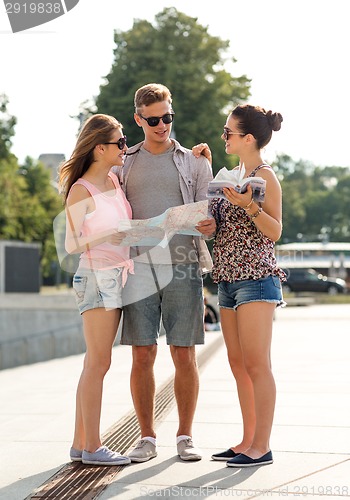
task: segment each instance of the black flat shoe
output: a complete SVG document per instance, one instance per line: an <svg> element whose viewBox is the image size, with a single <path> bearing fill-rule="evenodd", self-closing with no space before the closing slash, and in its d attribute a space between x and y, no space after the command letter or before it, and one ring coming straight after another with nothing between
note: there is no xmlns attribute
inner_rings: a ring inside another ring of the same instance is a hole
<svg viewBox="0 0 350 500"><path fill-rule="evenodd" d="M231 449L226 450L226 451L214 454L211 457L211 459L218 461L226 461L235 457L239 455L239 454L234 452L232 449Z"/></svg>
<svg viewBox="0 0 350 500"><path fill-rule="evenodd" d="M273 464L273 459L272 452L270 451L258 459L254 459L242 453L231 459L227 461L226 465L229 467L234 467L239 468L244 467L248 467L264 465Z"/></svg>

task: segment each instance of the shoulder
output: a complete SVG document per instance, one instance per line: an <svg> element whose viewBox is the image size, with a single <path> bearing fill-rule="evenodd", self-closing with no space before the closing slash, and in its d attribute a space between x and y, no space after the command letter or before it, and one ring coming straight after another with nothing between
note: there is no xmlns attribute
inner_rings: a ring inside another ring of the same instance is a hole
<svg viewBox="0 0 350 500"><path fill-rule="evenodd" d="M70 190L67 199L67 203L68 205L72 205L79 202L87 199L91 197L91 194L86 186L83 182L79 182L80 180L73 184L73 185Z"/></svg>
<svg viewBox="0 0 350 500"><path fill-rule="evenodd" d="M178 150L182 152L184 160L190 167L190 168L195 169L204 170L209 168L211 171L211 165L209 161L204 155L199 155L201 156L197 157L193 154L192 150L182 147Z"/></svg>
<svg viewBox="0 0 350 500"><path fill-rule="evenodd" d="M274 170L270 165L266 164L263 164L256 172L256 176L262 177L263 178L267 180L270 179L276 179L277 181L277 177L276 174Z"/></svg>
<svg viewBox="0 0 350 500"><path fill-rule="evenodd" d="M185 154L189 152L190 150L181 145L176 139L172 138L171 140L172 140L175 150L174 152L177 153L183 153Z"/></svg>
<svg viewBox="0 0 350 500"><path fill-rule="evenodd" d="M118 176L118 175L111 170L108 175L109 176L116 187L120 187ZM122 168L120 167L113 167L116 168Z"/></svg>
<svg viewBox="0 0 350 500"><path fill-rule="evenodd" d="M276 193L274 194L280 193L283 191L282 190L280 182L273 168L268 165L264 166L258 170L257 175L258 176L262 178L266 181L266 192L271 194Z"/></svg>
<svg viewBox="0 0 350 500"><path fill-rule="evenodd" d="M211 164L207 158L202 155L198 158L193 154L192 150L191 150L180 145L177 140L173 140L175 147L174 156L174 160L176 165L179 170L183 171L184 174L189 176L194 181L201 181L203 185L210 181L213 177ZM207 190L207 184L205 188Z"/></svg>

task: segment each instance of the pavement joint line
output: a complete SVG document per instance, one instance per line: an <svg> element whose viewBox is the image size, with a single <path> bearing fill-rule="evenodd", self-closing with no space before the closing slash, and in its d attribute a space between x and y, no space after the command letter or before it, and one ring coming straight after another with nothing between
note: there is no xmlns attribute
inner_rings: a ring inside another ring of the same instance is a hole
<svg viewBox="0 0 350 500"><path fill-rule="evenodd" d="M72 462L65 465L44 483L33 491L25 500L95 500L115 477L126 466L90 466L77 462ZM117 450L124 455L140 438L138 422L135 412L132 410L110 427L102 436L103 444ZM155 425L158 426L175 405L175 399L173 387L174 377L172 376L157 389L155 399ZM200 372L209 360L223 344L223 338L220 331L218 337L206 346L197 356L198 368Z"/></svg>

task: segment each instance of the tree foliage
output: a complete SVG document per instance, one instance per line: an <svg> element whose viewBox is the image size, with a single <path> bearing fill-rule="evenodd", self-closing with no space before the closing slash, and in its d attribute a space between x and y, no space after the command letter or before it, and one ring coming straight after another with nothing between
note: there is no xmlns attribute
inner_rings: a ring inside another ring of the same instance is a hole
<svg viewBox="0 0 350 500"><path fill-rule="evenodd" d="M281 154L274 163L275 170L281 182L283 193L283 227L282 242L295 241L315 241L319 240L340 241L350 241L350 212L349 208L350 190L350 169L343 167L317 167L306 161L295 162L289 157Z"/></svg>
<svg viewBox="0 0 350 500"><path fill-rule="evenodd" d="M8 158L10 155L10 151L12 143L12 138L14 135L14 128L16 124L16 118L8 114L7 109L8 103L8 99L5 94L1 94L0 97L0 160Z"/></svg>
<svg viewBox="0 0 350 500"><path fill-rule="evenodd" d="M15 117L7 116L7 99L3 99L2 104L0 118L1 135L0 140L0 194L0 239L11 240L17 240L25 242L41 242L41 260L43 276L49 274L52 261L57 259L54 244L52 220L62 209L61 201L57 192L51 183L49 171L39 162L27 157L23 166L19 165L16 157L10 151L11 139L14 134Z"/></svg>
<svg viewBox="0 0 350 500"><path fill-rule="evenodd" d="M115 32L114 63L96 99L97 112L111 114L122 122L130 145L143 140L143 135L133 120L133 105L134 93L140 86L152 82L164 83L172 92L175 117L173 128L177 139L185 146L190 148L200 142L209 142L213 155L215 172L225 164L233 164L235 160L226 155L220 135L228 113L235 105L246 100L250 94L250 80L244 75L236 77L224 70L225 56L229 47L229 42L210 35L207 27L200 25L195 18L190 17L170 7L156 15L154 25L145 20L135 20L131 30L124 32L119 30ZM234 64L236 60L232 57L228 59Z"/></svg>

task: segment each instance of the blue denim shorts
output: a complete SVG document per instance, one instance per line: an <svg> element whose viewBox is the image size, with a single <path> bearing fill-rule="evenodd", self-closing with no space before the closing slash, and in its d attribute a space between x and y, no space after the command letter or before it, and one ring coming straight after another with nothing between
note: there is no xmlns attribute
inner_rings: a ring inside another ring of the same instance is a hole
<svg viewBox="0 0 350 500"><path fill-rule="evenodd" d="M122 308L122 269L118 268L103 270L99 270L81 269L79 268L73 277L73 288L75 292L76 300L80 314L90 309L102 308L109 309Z"/></svg>
<svg viewBox="0 0 350 500"><path fill-rule="evenodd" d="M282 289L280 279L276 276L271 275L257 280L246 280L231 282L223 281L219 283L218 290L218 298L219 306L223 308L232 309L236 310L238 306L244 304L252 302L264 302L275 303L277 307L285 305L283 298Z"/></svg>
<svg viewBox="0 0 350 500"><path fill-rule="evenodd" d="M170 345L187 347L204 343L204 317L203 280L197 263L193 264L164 265L160 264L151 266L147 264L135 262L135 274L129 276L123 292L126 298L123 308L123 324L120 344L141 346L157 344L162 320L166 336L167 344ZM131 301L134 296L136 301Z"/></svg>

